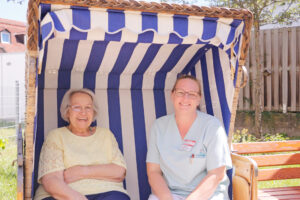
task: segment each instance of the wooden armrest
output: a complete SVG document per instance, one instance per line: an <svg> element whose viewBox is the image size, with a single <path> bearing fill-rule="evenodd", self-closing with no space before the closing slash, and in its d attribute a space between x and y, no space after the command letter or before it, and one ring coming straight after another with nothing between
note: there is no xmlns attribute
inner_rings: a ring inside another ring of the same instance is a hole
<svg viewBox="0 0 300 200"><path fill-rule="evenodd" d="M257 198L257 184L258 168L256 163L253 159L235 154L236 153L232 153L231 156L234 169L233 185L233 189L234 199L239 200L256 200Z"/></svg>

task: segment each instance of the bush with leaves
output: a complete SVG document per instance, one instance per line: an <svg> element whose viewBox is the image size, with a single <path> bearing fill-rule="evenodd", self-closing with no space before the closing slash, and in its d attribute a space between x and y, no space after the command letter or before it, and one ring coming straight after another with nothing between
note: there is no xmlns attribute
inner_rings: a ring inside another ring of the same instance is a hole
<svg viewBox="0 0 300 200"><path fill-rule="evenodd" d="M249 133L248 134L248 129L245 129L245 128L241 130L237 130L233 135L233 141L231 142L236 143L254 142L257 141L257 138L253 135Z"/></svg>
<svg viewBox="0 0 300 200"><path fill-rule="evenodd" d="M286 133L279 133L273 134L265 133L267 134L263 134L262 138L259 140L264 141L283 141L290 140L290 139Z"/></svg>
<svg viewBox="0 0 300 200"><path fill-rule="evenodd" d="M267 133L263 134L261 138L257 138L253 135L249 133L248 134L248 129L245 129L245 128L241 130L235 130L237 131L233 134L233 138L232 142L235 143L239 143L254 142L258 142L275 141L284 141L292 139L285 133L281 133L271 134Z"/></svg>
<svg viewBox="0 0 300 200"><path fill-rule="evenodd" d="M0 149L3 149L1 150L5 149L6 143L7 141L4 139L0 139Z"/></svg>

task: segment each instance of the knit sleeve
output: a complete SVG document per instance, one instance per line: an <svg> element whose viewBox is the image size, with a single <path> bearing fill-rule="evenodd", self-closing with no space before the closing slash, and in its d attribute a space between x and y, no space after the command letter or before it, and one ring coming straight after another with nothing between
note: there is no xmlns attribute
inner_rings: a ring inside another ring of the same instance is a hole
<svg viewBox="0 0 300 200"><path fill-rule="evenodd" d="M58 134L55 134L55 132L49 132L48 136L44 142L40 155L39 165L38 174L38 181L40 184L40 179L45 175L54 172L64 170L65 168L63 160L63 151L61 139Z"/></svg>
<svg viewBox="0 0 300 200"><path fill-rule="evenodd" d="M116 164L125 168L126 168L126 165L125 160L120 150L117 142L113 134L111 132L111 137L112 153L112 163Z"/></svg>

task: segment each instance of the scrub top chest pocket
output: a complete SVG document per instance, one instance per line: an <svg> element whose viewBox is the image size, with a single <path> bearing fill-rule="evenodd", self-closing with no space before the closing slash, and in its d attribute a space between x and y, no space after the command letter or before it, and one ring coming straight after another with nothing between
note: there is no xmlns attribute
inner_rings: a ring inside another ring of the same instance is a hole
<svg viewBox="0 0 300 200"><path fill-rule="evenodd" d="M199 170L201 171L206 169L206 165L207 153L206 149L202 143L197 142L190 152L189 153L189 164L198 169L195 170Z"/></svg>
<svg viewBox="0 0 300 200"><path fill-rule="evenodd" d="M206 158L207 154L206 149L202 143L192 139L184 139L181 144L179 150L185 152L186 156L188 157L189 165L195 166L199 169L200 168L204 170L206 165Z"/></svg>

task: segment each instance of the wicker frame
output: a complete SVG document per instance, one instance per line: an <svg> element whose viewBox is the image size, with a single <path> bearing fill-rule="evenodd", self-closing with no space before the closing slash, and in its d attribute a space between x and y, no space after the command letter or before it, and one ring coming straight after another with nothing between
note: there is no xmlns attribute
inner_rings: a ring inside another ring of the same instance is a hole
<svg viewBox="0 0 300 200"><path fill-rule="evenodd" d="M250 38L250 33L252 24L253 16L251 12L245 9L235 9L212 7L183 5L151 2L152 3L144 2L138 2L134 0L29 0L28 4L27 19L28 26L27 27L27 38L26 61L26 113L25 146L25 174L24 199L31 199L31 195L33 162L33 155L34 149L33 145L34 129L34 119L36 111L36 70L37 66L36 59L38 56L38 33L39 25L38 21L39 17L39 3L68 5L90 7L96 7L114 9L153 12L176 14L181 14L197 16L232 18L244 20L245 24L245 33L244 31L239 64L239 68L237 78L237 85L234 96L228 141L228 142L231 147L231 140L234 127L239 90L240 79L242 72L242 67L245 63L245 59L247 54Z"/></svg>

